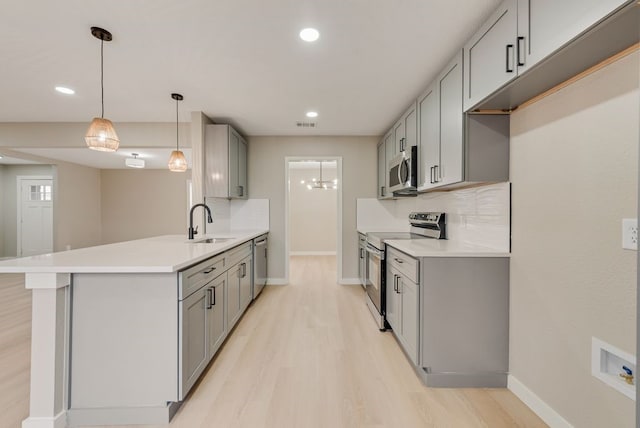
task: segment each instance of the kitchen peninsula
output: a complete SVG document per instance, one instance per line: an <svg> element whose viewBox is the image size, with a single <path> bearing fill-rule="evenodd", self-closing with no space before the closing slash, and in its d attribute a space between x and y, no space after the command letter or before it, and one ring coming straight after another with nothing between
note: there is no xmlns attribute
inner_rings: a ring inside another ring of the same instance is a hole
<svg viewBox="0 0 640 428"><path fill-rule="evenodd" d="M263 229L238 231L225 235L205 236L190 242L184 235L169 235L10 260L0 262L0 273L25 273L25 286L32 291L32 333L30 414L22 427L59 427L83 425L148 424L167 423L251 301L252 240L269 232Z"/></svg>

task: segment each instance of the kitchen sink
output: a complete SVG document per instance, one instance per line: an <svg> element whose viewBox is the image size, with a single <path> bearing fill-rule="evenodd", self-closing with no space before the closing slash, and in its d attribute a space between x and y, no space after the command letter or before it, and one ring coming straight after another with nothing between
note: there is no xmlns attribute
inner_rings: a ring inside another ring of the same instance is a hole
<svg viewBox="0 0 640 428"><path fill-rule="evenodd" d="M223 243L234 239L236 238L227 237L225 238L205 238L197 240L189 241L191 243L209 243L213 244L218 243Z"/></svg>

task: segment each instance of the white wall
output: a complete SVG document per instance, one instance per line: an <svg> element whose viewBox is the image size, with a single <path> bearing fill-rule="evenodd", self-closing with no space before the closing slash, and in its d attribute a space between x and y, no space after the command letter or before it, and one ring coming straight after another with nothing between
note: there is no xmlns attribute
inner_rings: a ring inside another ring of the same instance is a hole
<svg viewBox="0 0 640 428"><path fill-rule="evenodd" d="M307 183L312 183L313 178L319 179L319 161L318 168L314 169L290 167L289 172L290 189L289 200L290 254L335 253L337 246L337 191L330 186L327 190L319 189L308 189L306 184L301 184L302 179ZM326 168L326 161L323 168L323 180L331 181L337 178L336 168Z"/></svg>
<svg viewBox="0 0 640 428"><path fill-rule="evenodd" d="M633 401L591 376L591 337L595 336L631 354L636 352L636 252L621 249L621 218L637 218L638 143L639 139L639 56L637 52L512 115L511 120L512 242L511 275L510 373L572 425L579 427L633 427L635 407Z"/></svg>
<svg viewBox="0 0 640 428"><path fill-rule="evenodd" d="M187 193L187 181L191 176L191 172L177 173L166 170L111 170L101 170L101 198L102 244L169 234L183 234L187 238L188 218Z"/></svg>
<svg viewBox="0 0 640 428"><path fill-rule="evenodd" d="M358 238L356 230L356 198L375 198L377 175L377 137L250 137L249 142L249 193L251 198L266 198L270 200L270 249L269 270L271 278L285 278L285 271L285 203L285 156L337 156L342 157L343 179L343 235L342 254L343 278L357 278L357 252Z"/></svg>
<svg viewBox="0 0 640 428"><path fill-rule="evenodd" d="M4 238L4 219L5 215L4 213L6 205L4 198L4 182L5 184L4 169L5 169L4 165L0 165L0 258L6 257L4 251L5 251Z"/></svg>

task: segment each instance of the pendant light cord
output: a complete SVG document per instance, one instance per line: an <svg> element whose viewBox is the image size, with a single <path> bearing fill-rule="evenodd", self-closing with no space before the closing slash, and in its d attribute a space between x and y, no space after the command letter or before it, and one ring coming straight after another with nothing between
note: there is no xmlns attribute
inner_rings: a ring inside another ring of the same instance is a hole
<svg viewBox="0 0 640 428"><path fill-rule="evenodd" d="M178 144L179 140L178 125L178 105L179 101L180 100L176 99L176 150L179 150L179 146Z"/></svg>
<svg viewBox="0 0 640 428"><path fill-rule="evenodd" d="M103 77L104 73L103 68L103 49L104 41L105 40L101 39L101 118L104 118L104 79Z"/></svg>

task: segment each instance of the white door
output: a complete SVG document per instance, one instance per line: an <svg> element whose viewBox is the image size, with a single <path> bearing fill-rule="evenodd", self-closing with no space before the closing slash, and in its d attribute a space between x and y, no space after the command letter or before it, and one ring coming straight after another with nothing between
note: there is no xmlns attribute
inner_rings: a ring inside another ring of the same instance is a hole
<svg viewBox="0 0 640 428"><path fill-rule="evenodd" d="M19 257L49 253L53 251L53 190L52 179L30 179L18 178L19 195L18 206L18 239L17 248Z"/></svg>

